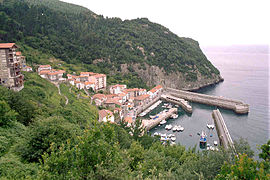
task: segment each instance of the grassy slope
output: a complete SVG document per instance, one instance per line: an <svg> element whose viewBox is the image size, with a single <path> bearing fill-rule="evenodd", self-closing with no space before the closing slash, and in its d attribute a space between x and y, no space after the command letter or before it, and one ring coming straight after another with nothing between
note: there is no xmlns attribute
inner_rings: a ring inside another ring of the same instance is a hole
<svg viewBox="0 0 270 180"><path fill-rule="evenodd" d="M21 97L22 96L35 106L36 110L35 115L34 122L43 119L47 117L64 117L68 121L75 124L79 124L81 128L85 128L90 126L97 118L97 108L89 104L89 99L77 99L73 93L68 93L69 86L65 85L66 84L61 85L62 96L58 95L58 90L55 85L44 79L38 76L37 73L29 73L25 72L25 86L23 90L18 93ZM17 145L23 141L27 135L28 130L31 126L25 126L17 121L13 126L9 127L0 127L0 179L4 178L11 179L24 179L26 174L36 174L38 166L36 163L28 163L22 160L16 152ZM67 96L70 102L67 106L63 106L63 102L65 102L63 95ZM0 86L1 90L8 91L4 88ZM4 94L0 94L0 98Z"/></svg>

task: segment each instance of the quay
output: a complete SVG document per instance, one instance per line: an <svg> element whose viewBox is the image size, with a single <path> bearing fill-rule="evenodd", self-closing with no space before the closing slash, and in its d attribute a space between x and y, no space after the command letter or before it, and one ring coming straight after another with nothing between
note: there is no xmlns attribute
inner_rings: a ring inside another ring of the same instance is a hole
<svg viewBox="0 0 270 180"><path fill-rule="evenodd" d="M145 128L146 131L148 131L159 124L162 120L165 120L171 117L171 115L172 115L178 112L177 108L172 108L170 109L166 112L161 112L156 119L146 119L142 120L142 123Z"/></svg>
<svg viewBox="0 0 270 180"><path fill-rule="evenodd" d="M160 100L159 100L153 104L141 113L138 115L142 117L144 116L154 109L161 103L163 102Z"/></svg>
<svg viewBox="0 0 270 180"><path fill-rule="evenodd" d="M215 106L223 108L228 109L234 110L235 113L241 114L245 114L249 112L249 105L237 100L234 100L222 97L215 96L202 94L198 93L191 92L180 90L175 89L171 88L166 88L166 90L167 94L171 95L171 96L184 99L188 101L195 102L203 104Z"/></svg>
<svg viewBox="0 0 270 180"><path fill-rule="evenodd" d="M162 99L169 102L180 105L186 112L191 113L192 113L192 109L191 105L189 105L187 101L181 98L178 98L174 96L168 95L170 94L162 94L161 96L161 100Z"/></svg>
<svg viewBox="0 0 270 180"><path fill-rule="evenodd" d="M227 148L232 147L233 150L235 150L234 144L231 137L224 120L219 110L217 109L218 110L213 110L212 116L214 120L218 135L220 142L221 145L224 146L225 149L229 149Z"/></svg>

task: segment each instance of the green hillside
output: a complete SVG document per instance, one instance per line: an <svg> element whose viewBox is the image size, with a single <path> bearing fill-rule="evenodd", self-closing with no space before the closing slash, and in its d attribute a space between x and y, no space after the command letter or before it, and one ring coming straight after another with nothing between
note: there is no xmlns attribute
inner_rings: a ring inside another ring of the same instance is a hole
<svg viewBox="0 0 270 180"><path fill-rule="evenodd" d="M67 63L76 64L85 68L90 71L95 71L104 73L114 75L121 71L121 64L128 64L129 68L129 73L137 76L132 67L135 62L141 64L141 68L145 68L145 64L157 66L164 69L167 74L174 72L180 72L186 75L186 81L196 81L196 75L200 72L202 76L212 79L213 74L219 75L219 71L209 62L202 52L197 42L189 38L181 38L174 34L168 29L145 18L132 20L127 20L123 21L118 18L105 18L101 15L97 15L85 8L78 6L65 3L55 0L19 0L3 0L0 9L0 42L15 42L19 43L23 51L27 51L24 46L28 46L43 53L48 54L62 60ZM28 58L28 63L39 63L38 59ZM198 72L194 72L195 64ZM141 78L145 81L143 75ZM99 59L101 61L94 61Z"/></svg>

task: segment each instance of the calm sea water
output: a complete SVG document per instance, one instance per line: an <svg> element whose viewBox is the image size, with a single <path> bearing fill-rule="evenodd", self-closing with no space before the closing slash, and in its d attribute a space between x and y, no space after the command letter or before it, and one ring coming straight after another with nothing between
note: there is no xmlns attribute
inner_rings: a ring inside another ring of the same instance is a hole
<svg viewBox="0 0 270 180"><path fill-rule="evenodd" d="M209 47L203 48L203 50L209 60L220 70L221 74L225 81L217 85L205 88L199 91L201 93L226 97L234 99L240 100L250 105L250 112L246 115L238 115L229 110L220 109L233 140L237 140L241 137L246 138L253 150L258 154L258 145L265 144L270 137L269 109L270 111L269 100L269 52L267 46L232 46L230 47ZM215 107L194 103L191 104L193 108L193 112L190 116L180 109L179 118L175 120L171 120L166 124L179 124L185 127L185 131L181 133L176 133L177 138L176 142L184 145L187 147L192 147L195 145L199 146L199 137L196 133L206 130L208 137L208 143L212 144L213 141L218 139L217 136L216 131L209 130L205 127L207 123L213 123L211 115L212 111ZM156 132L169 133L163 127L158 127L150 132L152 133Z"/></svg>

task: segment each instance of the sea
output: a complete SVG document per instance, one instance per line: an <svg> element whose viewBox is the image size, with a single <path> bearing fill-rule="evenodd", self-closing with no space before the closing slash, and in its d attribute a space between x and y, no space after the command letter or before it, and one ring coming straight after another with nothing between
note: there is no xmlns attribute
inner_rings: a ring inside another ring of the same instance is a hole
<svg viewBox="0 0 270 180"><path fill-rule="evenodd" d="M250 105L250 111L248 114L242 115L237 114L230 110L219 108L232 138L234 141L242 138L246 139L257 157L258 159L259 146L266 143L270 138L270 122L269 113L270 109L269 102L269 81L270 77L269 72L269 46L265 45L236 45L232 46L214 46L202 47L202 50L212 64L220 70L221 75L224 79L224 82L201 89L197 92L210 95L221 96L238 100L240 100ZM167 124L180 125L186 129L182 132L174 133L176 135L176 142L189 148L195 147L199 150L199 141L201 132L204 131L207 133L207 141L212 147L213 141L218 140L218 138L216 130L210 130L205 126L208 124L213 124L212 111L218 107L216 107L195 103L191 103L193 110L193 114L188 114L179 107L179 117L176 119L172 119L168 120ZM161 133L173 133L165 130L165 125L161 126L158 126L150 131L151 135L156 132ZM162 104L149 114L153 115L162 110Z"/></svg>

